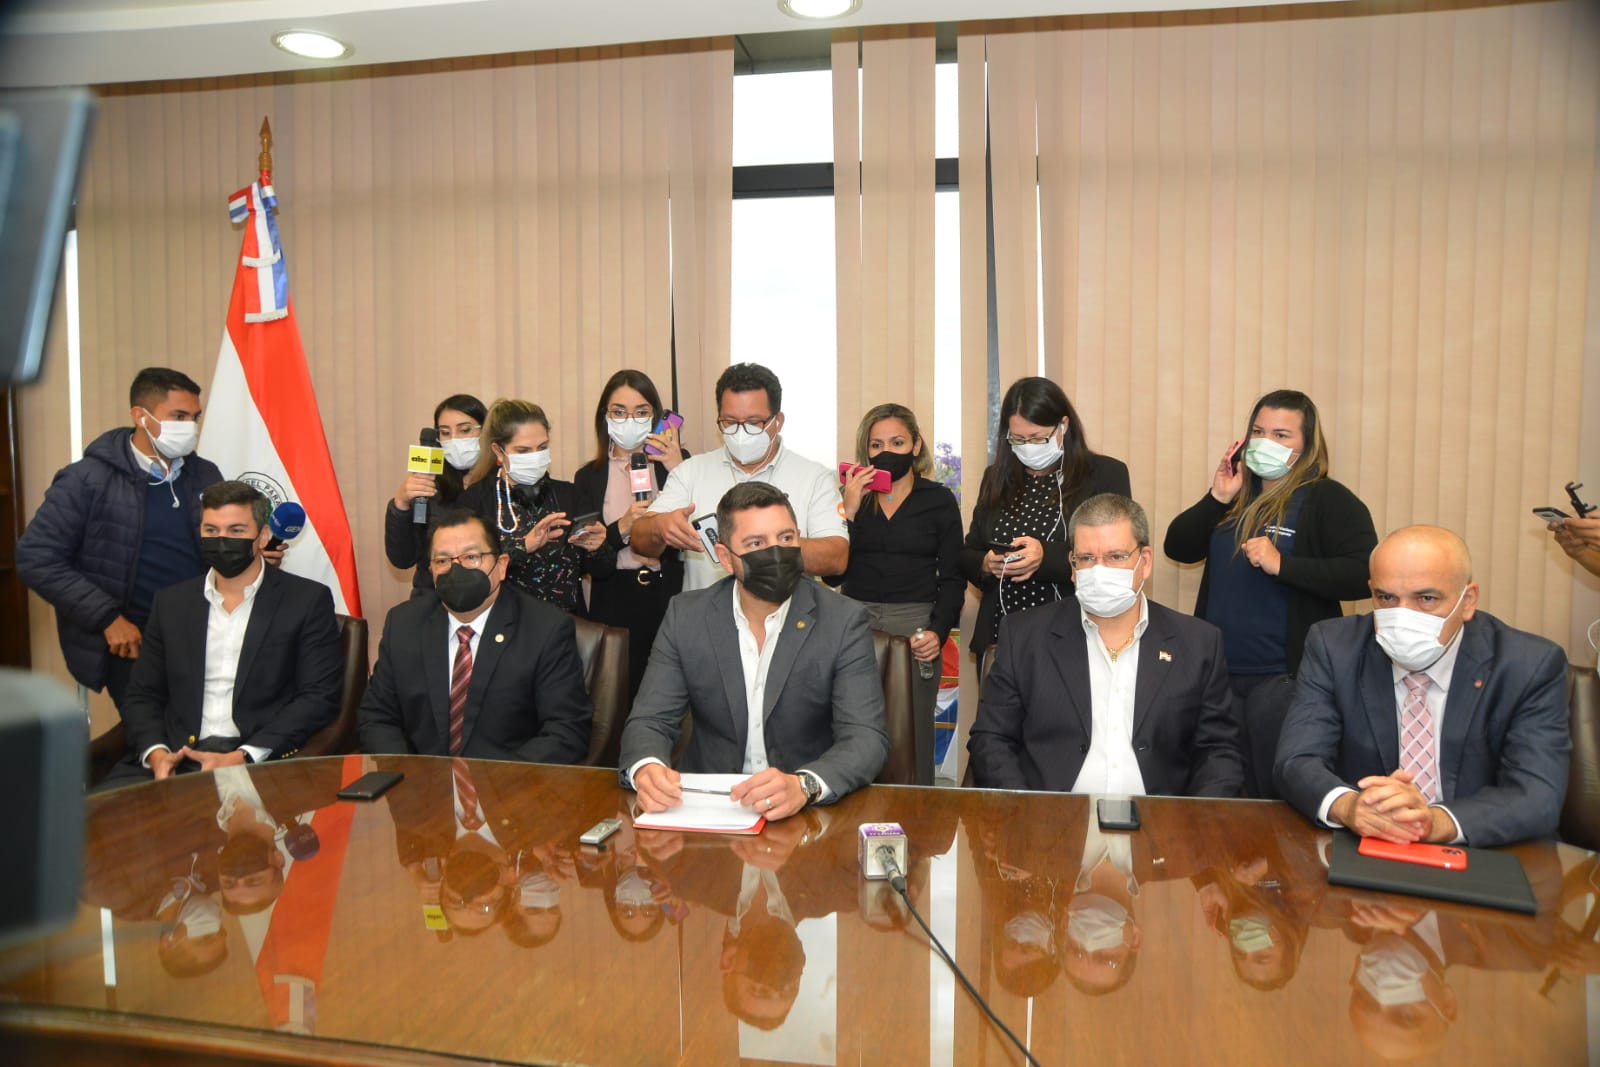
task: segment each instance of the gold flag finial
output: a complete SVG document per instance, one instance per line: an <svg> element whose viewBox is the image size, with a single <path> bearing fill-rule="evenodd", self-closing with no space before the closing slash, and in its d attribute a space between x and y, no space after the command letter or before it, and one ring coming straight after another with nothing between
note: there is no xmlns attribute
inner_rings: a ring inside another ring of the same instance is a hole
<svg viewBox="0 0 1600 1067"><path fill-rule="evenodd" d="M263 173L270 173L272 169L272 135L269 120L264 117L259 134L260 138L261 150L258 158L259 168Z"/></svg>

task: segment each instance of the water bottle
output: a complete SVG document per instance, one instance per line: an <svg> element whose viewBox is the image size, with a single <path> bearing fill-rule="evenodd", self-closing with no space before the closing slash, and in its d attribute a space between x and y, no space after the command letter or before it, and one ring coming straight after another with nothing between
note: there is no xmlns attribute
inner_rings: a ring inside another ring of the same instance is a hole
<svg viewBox="0 0 1600 1067"><path fill-rule="evenodd" d="M935 661L917 659L916 664L917 670L920 677L925 680L933 678L936 667ZM922 628L918 628L912 636L919 637L925 632Z"/></svg>

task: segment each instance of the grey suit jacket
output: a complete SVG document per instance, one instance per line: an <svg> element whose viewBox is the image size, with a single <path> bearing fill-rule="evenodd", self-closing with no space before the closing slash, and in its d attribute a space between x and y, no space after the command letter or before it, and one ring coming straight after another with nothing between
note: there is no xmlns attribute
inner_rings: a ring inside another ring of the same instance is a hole
<svg viewBox="0 0 1600 1067"><path fill-rule="evenodd" d="M1447 699L1439 743L1440 794L1472 846L1493 847L1551 835L1555 831L1566 791L1570 745L1565 654L1554 642L1510 627L1481 610L1464 625ZM1391 662L1376 641L1372 619L1364 614L1320 622L1311 629L1276 753L1275 778L1282 796L1312 819L1329 791L1341 786L1354 788L1361 777L1394 773L1400 762L1398 716Z"/></svg>
<svg viewBox="0 0 1600 1067"><path fill-rule="evenodd" d="M858 603L806 580L796 588L770 666L764 692L763 724L768 764L790 773L807 768L821 777L837 798L871 782L882 768L889 750L882 688L866 610ZM708 588L680 594L670 602L622 736L619 766L623 776L639 760L652 756L670 765L686 709L692 717L692 733L677 768L682 772L737 773L743 766L748 735L746 689L733 611L734 579L729 577Z"/></svg>

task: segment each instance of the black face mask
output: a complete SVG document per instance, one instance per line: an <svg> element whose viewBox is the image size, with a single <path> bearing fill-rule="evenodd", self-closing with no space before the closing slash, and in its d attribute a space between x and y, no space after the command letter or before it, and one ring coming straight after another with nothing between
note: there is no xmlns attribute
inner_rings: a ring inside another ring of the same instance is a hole
<svg viewBox="0 0 1600 1067"><path fill-rule="evenodd" d="M442 603L451 611L458 615L478 609L490 595L493 590L488 576L483 570L463 567L459 562L453 562L448 572L435 578L435 589Z"/></svg>
<svg viewBox="0 0 1600 1067"><path fill-rule="evenodd" d="M802 550L797 546L774 545L744 553L738 557L743 563L744 574L740 582L749 593L768 603L781 603L791 596L803 575Z"/></svg>
<svg viewBox="0 0 1600 1067"><path fill-rule="evenodd" d="M244 572L255 559L255 538L240 537L202 536L200 540L200 554L202 561L224 578L233 578Z"/></svg>
<svg viewBox="0 0 1600 1067"><path fill-rule="evenodd" d="M892 479L897 481L911 470L916 457L909 453L901 453L886 451L882 451L871 457L871 465L890 474Z"/></svg>

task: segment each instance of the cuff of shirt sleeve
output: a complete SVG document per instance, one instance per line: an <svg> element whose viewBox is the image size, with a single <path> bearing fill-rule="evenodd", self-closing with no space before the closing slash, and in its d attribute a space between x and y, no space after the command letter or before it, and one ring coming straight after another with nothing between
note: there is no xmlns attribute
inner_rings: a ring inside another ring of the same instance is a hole
<svg viewBox="0 0 1600 1067"><path fill-rule="evenodd" d="M171 752L170 748L165 745L153 745L148 748L141 754L140 761L140 765L146 769L151 769L148 760L151 753L158 750Z"/></svg>
<svg viewBox="0 0 1600 1067"><path fill-rule="evenodd" d="M270 749L252 745L241 745L240 750L247 754L250 763L260 763L266 761L271 753Z"/></svg>
<svg viewBox="0 0 1600 1067"><path fill-rule="evenodd" d="M1341 825L1329 820L1329 814L1332 804L1343 794L1357 792L1347 787L1337 787L1329 792L1324 798L1319 807L1317 814L1317 822L1321 825L1329 827L1337 827Z"/></svg>
<svg viewBox="0 0 1600 1067"><path fill-rule="evenodd" d="M634 788L633 783L635 774L644 766L650 764L659 764L665 766L664 761L654 757L647 757L638 761L629 768L627 772L627 783L629 788Z"/></svg>
<svg viewBox="0 0 1600 1067"><path fill-rule="evenodd" d="M1463 827L1459 820L1449 808L1441 804L1432 805L1447 814L1457 829L1457 835L1448 843L1454 845L1467 844L1467 839Z"/></svg>

